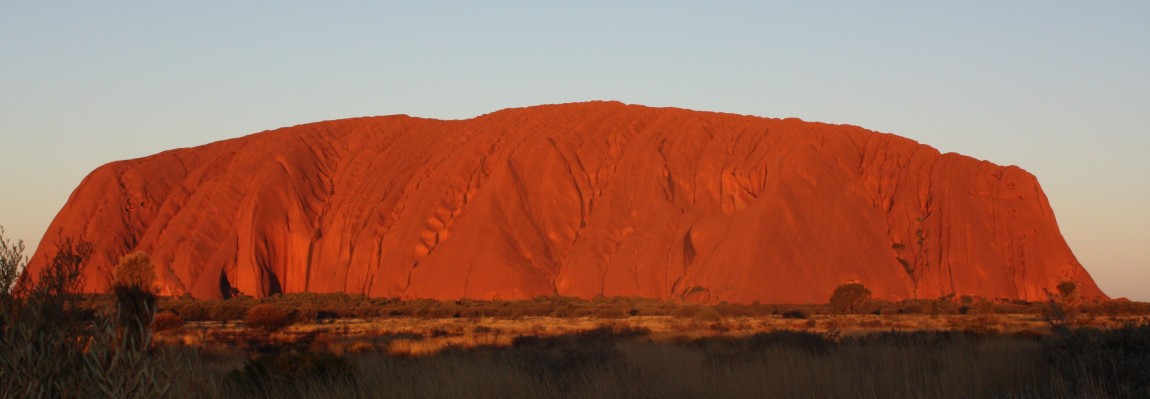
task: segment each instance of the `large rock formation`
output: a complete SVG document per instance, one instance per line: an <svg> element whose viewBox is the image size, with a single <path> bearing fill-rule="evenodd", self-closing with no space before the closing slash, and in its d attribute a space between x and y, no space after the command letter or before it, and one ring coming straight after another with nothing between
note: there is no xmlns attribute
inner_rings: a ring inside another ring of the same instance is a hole
<svg viewBox="0 0 1150 399"><path fill-rule="evenodd" d="M106 165L89 174L54 221L29 267L34 273L45 264L60 237L77 237L94 243L96 250L85 271L87 291L107 291L113 266L120 256L139 250L153 255L164 292L214 299L234 290L257 297L281 292L352 292L384 297L508 299L541 296L634 296L712 302L825 302L838 284L861 281L882 299L933 298L949 294L1036 300L1063 281L1076 281L1083 296L1104 296L1068 248L1035 177L1020 169L938 151L905 138L847 126L601 102L508 109L468 120L446 121L399 116L369 117L307 124Z"/></svg>

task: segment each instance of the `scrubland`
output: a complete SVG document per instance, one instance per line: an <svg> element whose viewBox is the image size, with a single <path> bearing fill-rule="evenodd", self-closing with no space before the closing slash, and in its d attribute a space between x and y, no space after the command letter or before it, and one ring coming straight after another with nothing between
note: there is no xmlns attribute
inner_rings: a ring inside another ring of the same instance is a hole
<svg viewBox="0 0 1150 399"><path fill-rule="evenodd" d="M117 268L114 294L80 296L76 279L87 250L83 245L67 246L34 283L16 273L23 260L17 247L0 241L0 393L0 397L89 398L96 397L267 398L692 398L696 397L1007 398L1150 397L1150 304L1125 301L1092 301L1076 298L1072 285L1038 303L967 297L892 302L872 301L865 295L831 298L826 305L705 304L632 298L579 299L548 296L522 301L408 301L339 294L290 294L258 299L242 297L211 301L156 297L148 289L152 267L147 257L129 256Z"/></svg>
<svg viewBox="0 0 1150 399"><path fill-rule="evenodd" d="M839 314L827 305L699 305L630 298L602 298L586 302L570 298L541 298L525 301L401 301L334 295L304 294L208 301L160 297L147 348L120 347L113 350L136 351L162 388L141 396L228 398L234 397L529 398L852 397L888 398L917 397L999 397L1003 398L1150 397L1150 314L1142 303L1082 304L1054 315L1050 303L994 303L965 307L960 300L933 304L868 302L854 314ZM77 307L101 313L115 308L112 296L84 296ZM112 335L114 325L103 326Z"/></svg>

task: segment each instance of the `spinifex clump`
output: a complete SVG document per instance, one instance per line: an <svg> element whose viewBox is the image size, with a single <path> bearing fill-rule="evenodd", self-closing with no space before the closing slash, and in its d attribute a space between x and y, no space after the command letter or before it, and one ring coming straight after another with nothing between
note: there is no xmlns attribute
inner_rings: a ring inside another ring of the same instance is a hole
<svg viewBox="0 0 1150 399"><path fill-rule="evenodd" d="M156 296L154 292L155 273L153 264L149 256L144 253L134 253L125 256L121 259L114 272L113 290L117 300L117 317L119 325L129 342L136 344L143 342L141 334L147 332L155 313Z"/></svg>

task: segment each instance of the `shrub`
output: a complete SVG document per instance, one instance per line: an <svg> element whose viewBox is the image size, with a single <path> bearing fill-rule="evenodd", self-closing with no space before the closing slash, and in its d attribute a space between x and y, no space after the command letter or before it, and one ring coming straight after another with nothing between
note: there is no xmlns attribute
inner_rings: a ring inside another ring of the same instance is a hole
<svg viewBox="0 0 1150 399"><path fill-rule="evenodd" d="M669 313L670 316L678 318L690 318L694 316L697 312L698 314L699 308L691 306L684 306L682 307L673 308Z"/></svg>
<svg viewBox="0 0 1150 399"><path fill-rule="evenodd" d="M138 252L122 257L114 270L113 279L113 286L137 289L148 292L154 292L155 276L155 267L149 256L146 253Z"/></svg>
<svg viewBox="0 0 1150 399"><path fill-rule="evenodd" d="M280 331L294 323L298 312L296 309L284 306L267 304L261 304L252 307L246 313L244 317L245 324L250 328L258 328L270 332Z"/></svg>
<svg viewBox="0 0 1150 399"><path fill-rule="evenodd" d="M1057 305L1061 307L1065 318L1072 318L1077 315L1079 304L1079 297L1077 284L1071 281L1062 281L1057 287L1058 294L1056 298L1052 298L1050 302L1057 302Z"/></svg>
<svg viewBox="0 0 1150 399"><path fill-rule="evenodd" d="M212 320L212 306L207 302L187 302L185 303L173 304L168 307L168 309L177 314L182 319L186 321L208 321Z"/></svg>
<svg viewBox="0 0 1150 399"><path fill-rule="evenodd" d="M1077 300L1078 294L1078 289L1076 283L1069 281L1062 281L1057 287L1060 297L1064 301L1069 303Z"/></svg>
<svg viewBox="0 0 1150 399"><path fill-rule="evenodd" d="M210 319L224 323L233 320L243 319L248 310L248 306L245 304L237 302L234 300L225 300L223 301L216 301L210 312Z"/></svg>
<svg viewBox="0 0 1150 399"><path fill-rule="evenodd" d="M601 319L620 319L625 318L629 315L621 309L611 307L607 307L605 308L601 308L596 311L595 317Z"/></svg>
<svg viewBox="0 0 1150 399"><path fill-rule="evenodd" d="M900 314L902 313L902 309L897 308L892 306L886 306L877 310L877 314L886 316Z"/></svg>
<svg viewBox="0 0 1150 399"><path fill-rule="evenodd" d="M164 312L156 315L152 321L152 331L157 332L172 330L180 328L184 326L185 322L179 315L171 312Z"/></svg>
<svg viewBox="0 0 1150 399"><path fill-rule="evenodd" d="M785 311L782 315L782 318L787 319L806 319L810 316L802 310L794 309Z"/></svg>
<svg viewBox="0 0 1150 399"><path fill-rule="evenodd" d="M901 310L901 313L906 314L926 314L927 307L917 303L909 303L905 304Z"/></svg>
<svg viewBox="0 0 1150 399"><path fill-rule="evenodd" d="M551 314L552 317L561 318L569 318L575 316L575 309L574 305L570 304L564 304L564 305L556 307Z"/></svg>
<svg viewBox="0 0 1150 399"><path fill-rule="evenodd" d="M829 302L832 308L839 313L852 313L858 311L862 304L871 297L871 291L860 283L847 283L836 288Z"/></svg>
<svg viewBox="0 0 1150 399"><path fill-rule="evenodd" d="M340 317L339 314L333 311L325 310L320 310L316 312L315 317L316 322L320 324L329 324L333 322Z"/></svg>
<svg viewBox="0 0 1150 399"><path fill-rule="evenodd" d="M1105 314L1113 316L1122 315L1144 314L1148 312L1147 303L1136 303L1124 298L1117 299L1106 301L1101 304L1102 310Z"/></svg>
<svg viewBox="0 0 1150 399"><path fill-rule="evenodd" d="M692 316L692 319L698 321L716 321L721 320L722 316L719 312L712 308L707 307L699 310Z"/></svg>
<svg viewBox="0 0 1150 399"><path fill-rule="evenodd" d="M155 267L148 255L144 253L134 253L123 257L114 269L113 280L113 290L115 294L120 328L136 343L143 339L137 333L143 333L151 323L155 310L156 297L154 293Z"/></svg>
<svg viewBox="0 0 1150 399"><path fill-rule="evenodd" d="M14 288L22 270L27 262L27 258L22 254L25 247L23 241L18 241L15 243L11 243L3 237L3 229L0 227L0 300L5 300L11 293L10 291Z"/></svg>
<svg viewBox="0 0 1150 399"><path fill-rule="evenodd" d="M713 307L719 314L725 317L743 317L748 316L751 314L749 310L745 305L735 304L731 304L725 301L723 301Z"/></svg>

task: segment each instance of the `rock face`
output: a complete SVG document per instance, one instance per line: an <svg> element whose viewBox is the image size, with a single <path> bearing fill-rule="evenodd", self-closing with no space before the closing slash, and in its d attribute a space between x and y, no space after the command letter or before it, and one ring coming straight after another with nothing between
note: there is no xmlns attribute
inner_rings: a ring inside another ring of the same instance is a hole
<svg viewBox="0 0 1150 399"><path fill-rule="evenodd" d="M92 241L96 251L85 268L86 291L108 291L114 264L123 255L140 250L152 255L164 293L212 299L236 291L257 297L283 292L347 292L388 297L452 299L510 299L540 296L635 296L705 302L824 303L838 284L860 282L884 299L933 298L949 294L1036 300L1063 281L1076 281L1083 296L1104 297L1062 238L1051 209L1034 176L1015 166L1003 167L857 127L601 102L508 109L467 120L446 121L399 116L357 118L302 125L106 165L89 174L55 219L29 266L33 273L43 267L61 236Z"/></svg>

